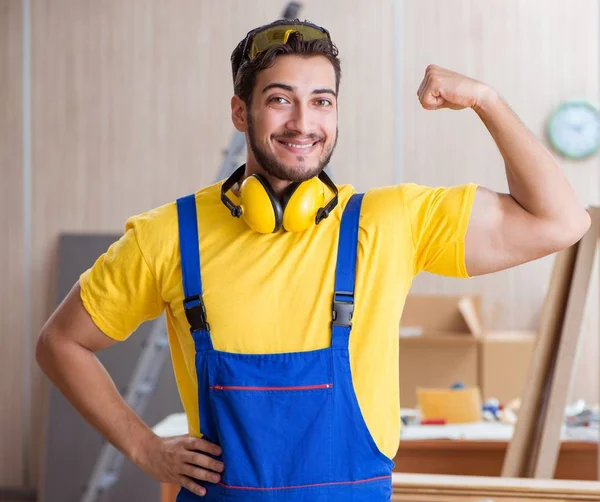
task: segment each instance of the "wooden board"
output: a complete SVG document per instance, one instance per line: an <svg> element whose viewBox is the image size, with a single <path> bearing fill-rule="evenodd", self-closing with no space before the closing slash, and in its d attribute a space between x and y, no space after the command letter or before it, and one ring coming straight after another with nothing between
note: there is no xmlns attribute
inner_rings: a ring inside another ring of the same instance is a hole
<svg viewBox="0 0 600 502"><path fill-rule="evenodd" d="M598 233L600 226L600 211L597 207L589 211L592 217L592 224L590 229L579 243L576 261L558 351L546 408L545 421L541 432L539 448L535 450L537 454L537 461L532 474L535 478L549 479L553 477L559 449L560 438L560 431L577 361L578 349L580 345L584 312L590 286L593 265L597 247Z"/></svg>
<svg viewBox="0 0 600 502"><path fill-rule="evenodd" d="M560 430L577 362L578 350L582 337L582 327L585 308L590 291L590 285L600 229L600 208L590 208L589 212L592 218L591 228L578 243L561 252L557 257L548 292L544 304L538 335L538 340L527 384L522 397L523 402L515 432L504 463L502 475L506 477L531 477L549 479L554 475L560 443Z"/></svg>
<svg viewBox="0 0 600 502"><path fill-rule="evenodd" d="M556 358L558 342L562 328L578 246L577 244L557 254L548 289L542 309L537 336L537 341L522 399L522 404L519 413L519 420L516 426L513 438L509 446L502 471L502 477L527 477L529 469L527 453L531 451L536 440L536 432L540 427L539 419L542 415L543 398L545 383L549 381L549 374Z"/></svg>
<svg viewBox="0 0 600 502"><path fill-rule="evenodd" d="M596 482L576 481L544 480L517 478L496 478L488 477L393 474L393 501L414 502L420 501L427 502L481 501L487 499L516 502L534 500L538 502L547 501L600 501L600 484Z"/></svg>

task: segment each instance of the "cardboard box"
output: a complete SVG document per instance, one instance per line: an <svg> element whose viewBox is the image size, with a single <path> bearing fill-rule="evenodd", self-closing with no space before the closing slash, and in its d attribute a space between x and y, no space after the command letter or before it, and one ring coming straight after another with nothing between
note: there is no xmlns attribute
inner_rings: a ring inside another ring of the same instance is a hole
<svg viewBox="0 0 600 502"><path fill-rule="evenodd" d="M402 408L415 408L417 404L417 388L449 388L454 383L459 381L468 387L478 385L479 367L478 339L466 336L430 335L417 337L400 338L399 356L400 386L400 402Z"/></svg>
<svg viewBox="0 0 600 502"><path fill-rule="evenodd" d="M496 398L503 404L521 396L528 374L536 342L536 333L532 331L511 331L501 332L486 333L480 341L479 380L483 399Z"/></svg>
<svg viewBox="0 0 600 502"><path fill-rule="evenodd" d="M483 328L480 297L465 295L408 295L400 324L399 357L400 385L400 400L402 408L413 408L417 406L417 388L449 388L453 383L461 381L466 387L480 387L483 401L495 396L503 405L521 394L527 375L535 344L535 333L531 331L494 331L486 333Z"/></svg>
<svg viewBox="0 0 600 502"><path fill-rule="evenodd" d="M400 386L400 400L402 408L415 408L417 404L417 388L448 388L456 382L461 382L466 386L474 386L478 384L479 376L479 359L477 338L481 335L480 318L480 297L457 295L407 295L400 325L399 356Z"/></svg>
<svg viewBox="0 0 600 502"><path fill-rule="evenodd" d="M483 330L481 324L481 302L479 296L459 295L407 295L400 324L400 334L406 333L411 335L416 334L424 336L435 335L443 335L481 337Z"/></svg>

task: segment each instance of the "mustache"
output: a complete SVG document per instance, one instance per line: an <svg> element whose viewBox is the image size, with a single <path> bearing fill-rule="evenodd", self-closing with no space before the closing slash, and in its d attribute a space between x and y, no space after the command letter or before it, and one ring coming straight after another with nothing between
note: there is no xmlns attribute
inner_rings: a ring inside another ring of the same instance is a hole
<svg viewBox="0 0 600 502"><path fill-rule="evenodd" d="M315 133L311 133L303 135L291 132L286 132L282 134L272 136L272 139L278 140L279 139L309 139L313 141L319 141L324 139L324 136Z"/></svg>

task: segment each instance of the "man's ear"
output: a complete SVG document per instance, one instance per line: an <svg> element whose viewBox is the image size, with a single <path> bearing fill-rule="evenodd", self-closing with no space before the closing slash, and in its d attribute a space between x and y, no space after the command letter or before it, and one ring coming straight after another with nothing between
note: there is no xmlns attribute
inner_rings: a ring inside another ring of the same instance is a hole
<svg viewBox="0 0 600 502"><path fill-rule="evenodd" d="M240 97L235 94L231 99L232 122L235 128L239 131L245 133L247 130L247 112L246 105Z"/></svg>

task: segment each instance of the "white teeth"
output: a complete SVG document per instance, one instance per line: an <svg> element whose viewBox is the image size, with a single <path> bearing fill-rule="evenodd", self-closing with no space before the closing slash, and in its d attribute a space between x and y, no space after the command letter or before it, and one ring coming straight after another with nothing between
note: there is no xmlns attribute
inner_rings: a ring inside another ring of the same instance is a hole
<svg viewBox="0 0 600 502"><path fill-rule="evenodd" d="M304 149L312 147L315 143L310 144L306 145L298 145L290 143L284 143L285 145L290 147Z"/></svg>

